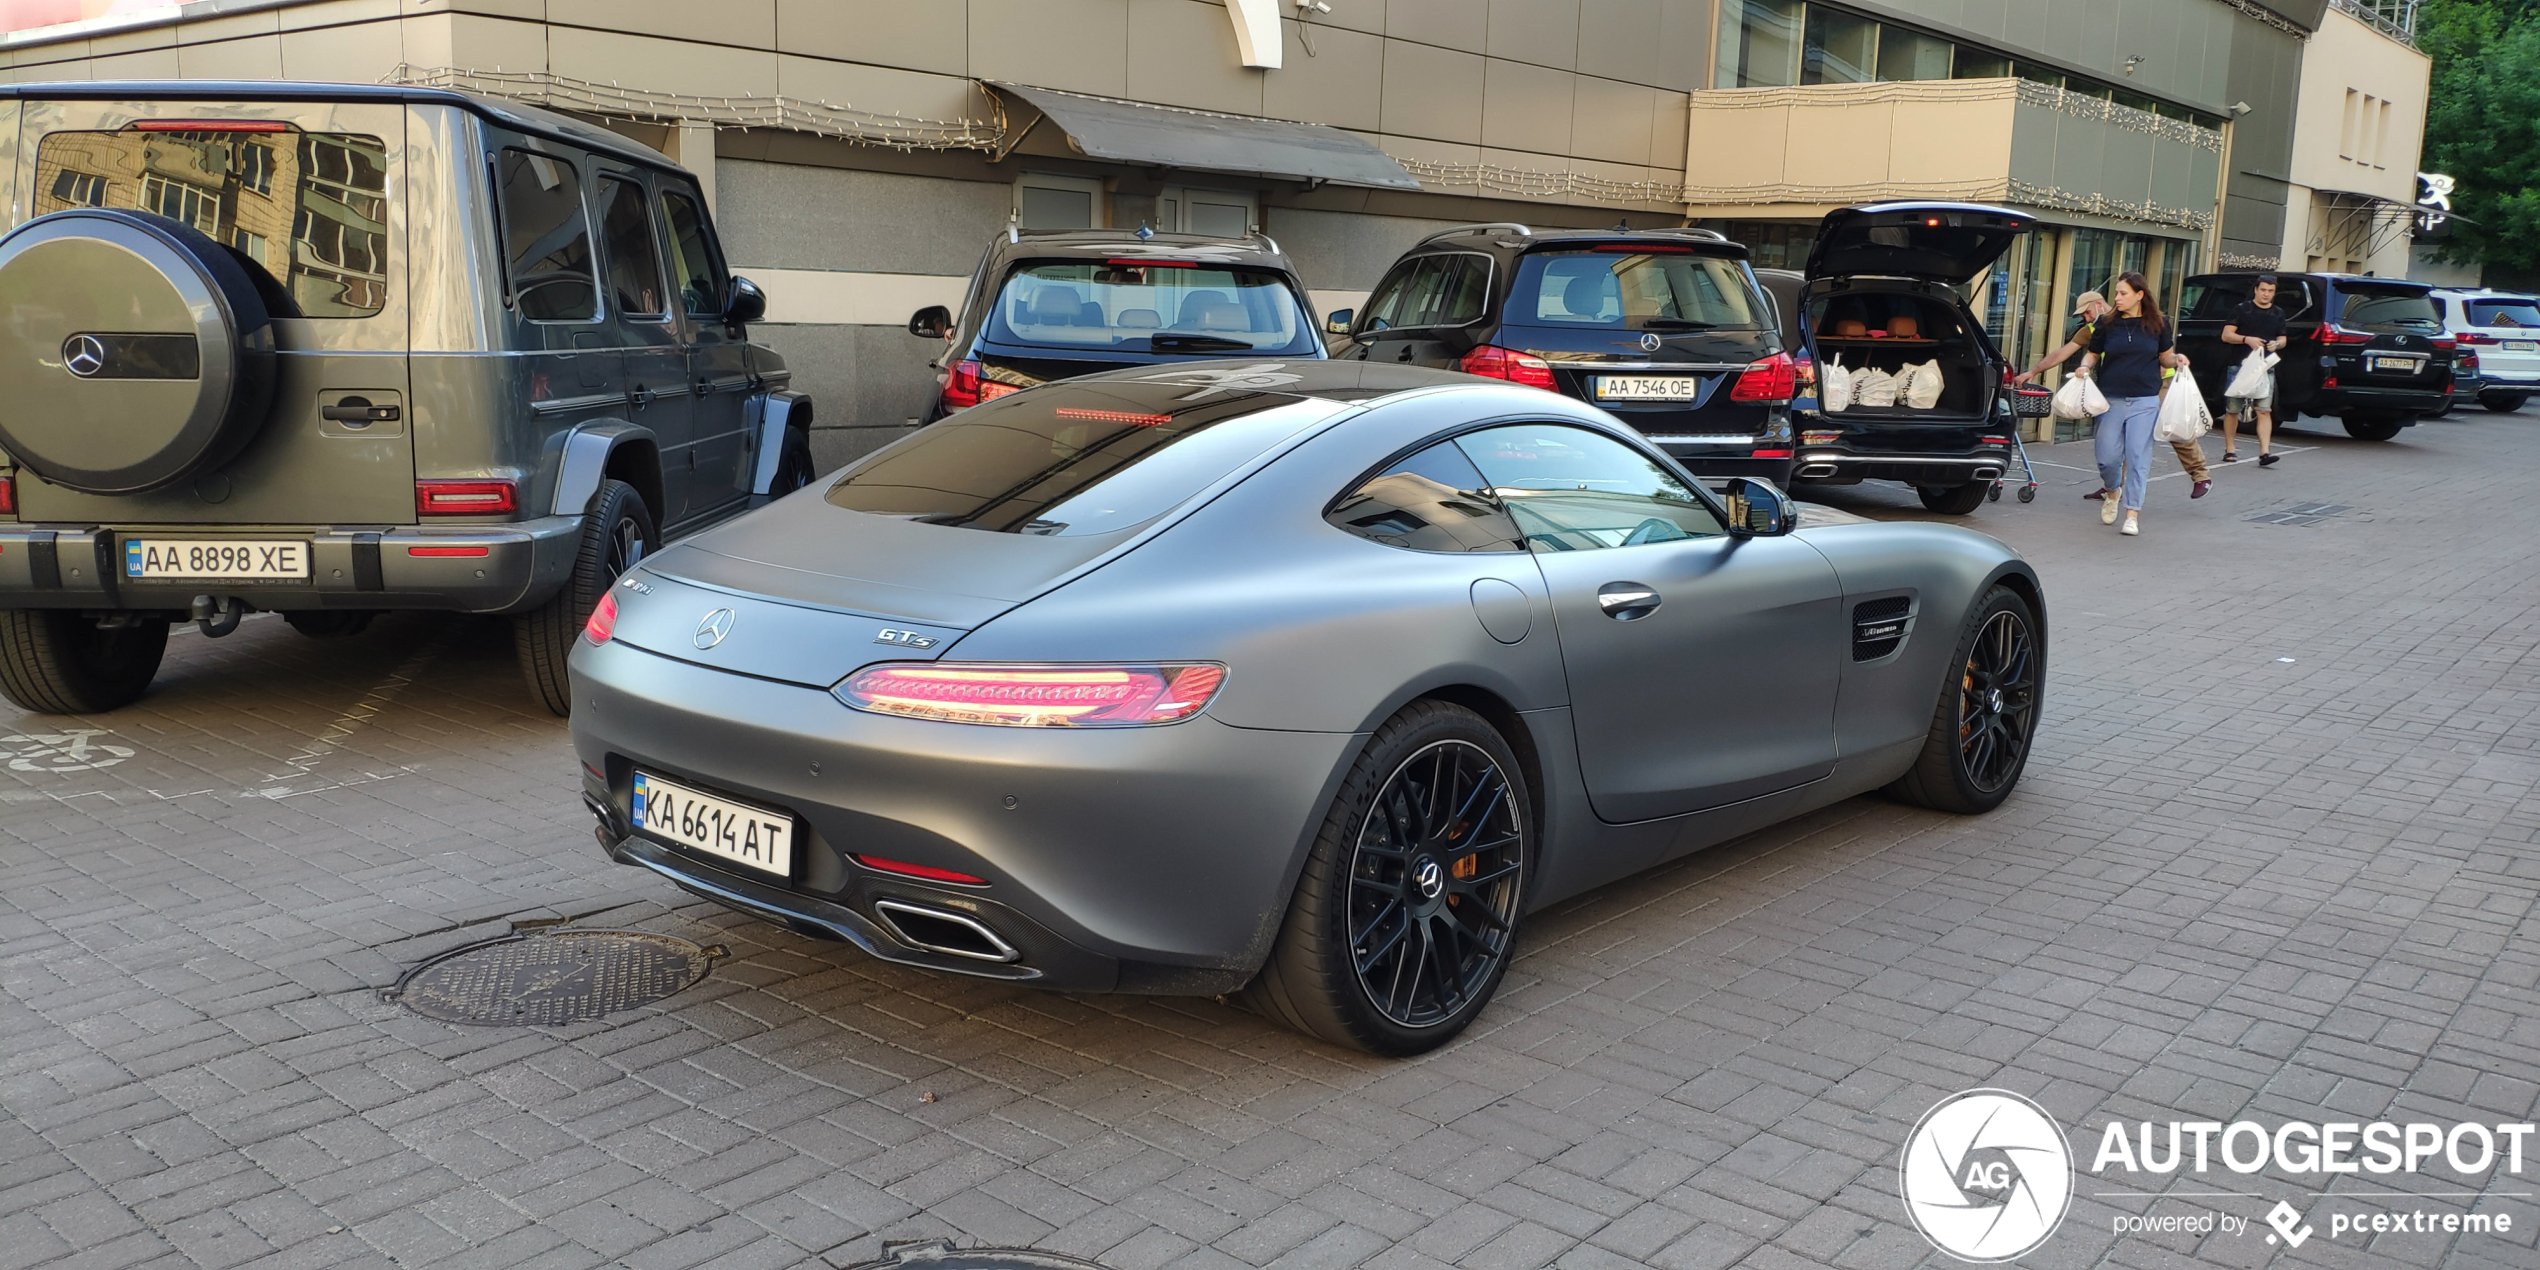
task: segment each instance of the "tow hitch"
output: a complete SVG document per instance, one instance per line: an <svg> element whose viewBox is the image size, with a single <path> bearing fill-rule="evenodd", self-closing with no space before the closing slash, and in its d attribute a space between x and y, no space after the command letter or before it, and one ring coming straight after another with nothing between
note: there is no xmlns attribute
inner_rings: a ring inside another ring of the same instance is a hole
<svg viewBox="0 0 2540 1270"><path fill-rule="evenodd" d="M233 596L196 595L192 601L190 615L206 638L218 638L234 632L245 614L246 607L243 601Z"/></svg>

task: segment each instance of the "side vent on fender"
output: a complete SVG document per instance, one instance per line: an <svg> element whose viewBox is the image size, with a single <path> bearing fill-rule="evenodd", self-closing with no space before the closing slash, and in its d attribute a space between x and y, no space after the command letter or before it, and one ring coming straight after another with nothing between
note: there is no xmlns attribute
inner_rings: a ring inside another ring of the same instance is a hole
<svg viewBox="0 0 2540 1270"><path fill-rule="evenodd" d="M1854 628L1852 644L1852 661L1859 662L1874 660L1896 651L1905 637L1912 602L1909 596L1898 596L1864 602L1855 606L1853 613Z"/></svg>

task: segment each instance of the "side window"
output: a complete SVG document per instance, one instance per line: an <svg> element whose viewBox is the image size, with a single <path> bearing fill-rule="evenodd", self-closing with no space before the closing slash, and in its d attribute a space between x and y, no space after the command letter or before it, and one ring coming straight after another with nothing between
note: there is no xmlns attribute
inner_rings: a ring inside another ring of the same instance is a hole
<svg viewBox="0 0 2540 1270"><path fill-rule="evenodd" d="M1382 280L1365 307L1359 329L1366 332L1374 332L1402 325L1400 317L1405 298L1412 290L1421 271L1432 266L1434 257L1400 263Z"/></svg>
<svg viewBox="0 0 2540 1270"><path fill-rule="evenodd" d="M609 293L613 307L621 316L664 317L667 312L659 262L655 254L655 239L646 210L644 190L637 182L611 177L603 179L602 230Z"/></svg>
<svg viewBox="0 0 2540 1270"><path fill-rule="evenodd" d="M1452 254L1421 257L1398 265L1370 299L1364 331L1465 325L1484 317L1491 264L1488 258L1475 254Z"/></svg>
<svg viewBox="0 0 2540 1270"><path fill-rule="evenodd" d="M724 268L702 210L693 195L681 189L666 189L662 195L664 252L670 263L684 311L693 316L719 317L724 309L725 282Z"/></svg>
<svg viewBox="0 0 2540 1270"><path fill-rule="evenodd" d="M1391 546L1429 552L1512 552L1526 549L1515 522L1485 490L1482 475L1465 455L1452 441L1436 444L1396 462L1337 501L1325 518L1339 529Z"/></svg>
<svg viewBox="0 0 2540 1270"><path fill-rule="evenodd" d="M511 294L522 317L535 321L592 321L598 317L598 299L588 224L580 194L577 170L569 161L509 147L501 152L497 165L497 182Z"/></svg>
<svg viewBox="0 0 2540 1270"><path fill-rule="evenodd" d="M1724 535L1725 528L1712 510L1681 479L1624 443L1583 429L1553 424L1519 424L1486 429L1457 438L1456 443L1485 478L1491 492L1507 508L1530 549L1538 552L1601 549Z"/></svg>

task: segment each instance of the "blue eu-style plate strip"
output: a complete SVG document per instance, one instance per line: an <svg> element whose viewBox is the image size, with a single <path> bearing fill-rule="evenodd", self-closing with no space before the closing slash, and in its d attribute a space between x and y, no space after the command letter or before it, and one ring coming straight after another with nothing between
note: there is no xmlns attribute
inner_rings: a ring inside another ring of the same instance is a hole
<svg viewBox="0 0 2540 1270"><path fill-rule="evenodd" d="M138 540L127 540L125 550L127 576L137 578L143 576L144 568L144 544Z"/></svg>
<svg viewBox="0 0 2540 1270"><path fill-rule="evenodd" d="M638 773L633 779L633 790L631 808L633 822L639 825L643 823L647 796L647 787L645 778Z"/></svg>

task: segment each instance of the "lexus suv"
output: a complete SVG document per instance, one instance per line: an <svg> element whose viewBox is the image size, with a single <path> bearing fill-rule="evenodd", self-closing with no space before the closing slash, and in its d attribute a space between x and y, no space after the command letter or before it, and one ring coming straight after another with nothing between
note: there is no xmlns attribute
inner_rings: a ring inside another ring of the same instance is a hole
<svg viewBox="0 0 2540 1270"><path fill-rule="evenodd" d="M147 691L175 621L225 636L250 612L272 611L307 636L350 636L384 610L436 610L508 615L531 689L559 715L571 706L564 658L616 574L680 534L716 523L810 479L809 401L787 390L787 366L746 334L765 297L726 270L698 183L661 153L603 129L534 107L429 88L305 83L101 81L0 86L0 134L20 149L0 181L0 577L0 694L37 713L90 713L125 706Z"/></svg>
<svg viewBox="0 0 2540 1270"><path fill-rule="evenodd" d="M1911 484L1928 510L1958 516L1983 503L2006 468L2015 428L2007 363L1959 290L1995 262L2034 221L2026 214L1997 207L1954 203L1891 203L1838 209L1824 217L1803 271L1758 271L1775 296L1799 367L1791 415L1799 440L1795 476L1800 485L1845 485L1873 479ZM1890 403L1870 404L1856 399L1833 410L1818 389L1823 368L1838 360L1846 370L1894 372L1937 363L1940 379L1938 395L1919 405L1902 392Z"/></svg>
<svg viewBox="0 0 2540 1270"><path fill-rule="evenodd" d="M991 243L973 274L959 319L944 305L927 306L911 316L909 333L948 345L935 363L939 391L921 415L922 423L1040 383L1141 365L1239 357L1292 360L1324 358L1305 287L1275 241L1258 232L1242 239L1116 230L1028 231L1010 228Z"/></svg>
<svg viewBox="0 0 2540 1270"><path fill-rule="evenodd" d="M2449 334L2429 284L2337 273L2279 273L2276 306L2286 312L2288 341L2275 368L2277 426L2289 426L2303 415L2338 418L2351 437L2384 442L2423 418L2441 415L2451 394L2457 341ZM2184 282L2176 339L2216 415L2221 414L2221 394L2247 353L2245 346L2221 344L2220 336L2236 306L2252 296L2256 273L2194 275Z"/></svg>
<svg viewBox="0 0 2540 1270"><path fill-rule="evenodd" d="M1326 320L1336 358L1447 368L1528 385L1594 403L1638 430L1700 477L1762 477L1786 488L1792 472L1789 409L1795 375L1766 296L1759 290L1744 247L1705 229L1537 231L1519 223L1457 227L1425 238L1394 263L1361 309L1336 311Z"/></svg>

